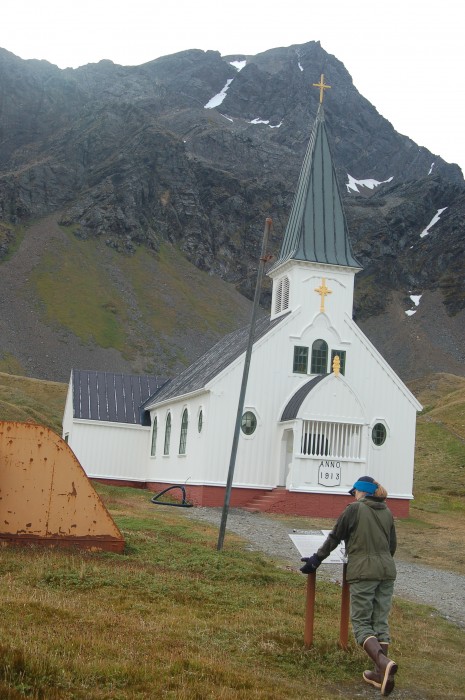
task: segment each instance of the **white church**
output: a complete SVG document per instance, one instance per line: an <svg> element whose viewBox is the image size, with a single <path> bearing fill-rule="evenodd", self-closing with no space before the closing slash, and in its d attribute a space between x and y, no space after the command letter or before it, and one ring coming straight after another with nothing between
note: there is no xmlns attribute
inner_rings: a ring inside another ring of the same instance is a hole
<svg viewBox="0 0 465 700"><path fill-rule="evenodd" d="M257 321L232 487L230 505L271 512L326 517L337 517L351 498L347 492L360 475L370 475L388 488L390 508L396 516L407 517L412 496L416 414L422 407L352 319L354 278L360 267L352 251L325 124L324 109L320 102L279 255L267 273L273 284L271 315ZM120 391L120 418L108 412L109 402L115 401L115 385L132 384L123 377L104 373L72 371L63 423L63 434L90 478L107 482L134 485L158 492L172 485L185 485L188 500L197 505L222 507L223 503L249 329L245 328L227 336L178 376L166 382L145 377L145 392ZM121 406L130 400L132 410L121 416ZM99 404L108 410L97 410Z"/></svg>

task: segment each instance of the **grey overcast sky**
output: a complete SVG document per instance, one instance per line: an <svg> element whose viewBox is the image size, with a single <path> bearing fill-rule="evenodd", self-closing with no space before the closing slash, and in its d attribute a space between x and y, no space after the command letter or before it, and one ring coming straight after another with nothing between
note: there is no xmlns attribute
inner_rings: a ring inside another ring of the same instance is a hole
<svg viewBox="0 0 465 700"><path fill-rule="evenodd" d="M192 48L217 50L223 55L238 53L254 54L273 48L319 40L323 48L344 63L357 88L398 131L447 161L458 163L465 173L465 94L462 83L465 64L465 6L458 0L390 0L386 2L359 0L283 0L237 0L227 3L216 0L179 0L161 3L150 0L1 0L0 46L25 59L44 59L62 68L79 66L105 59L124 65L139 65L161 56ZM371 178L371 173L353 173L357 178Z"/></svg>

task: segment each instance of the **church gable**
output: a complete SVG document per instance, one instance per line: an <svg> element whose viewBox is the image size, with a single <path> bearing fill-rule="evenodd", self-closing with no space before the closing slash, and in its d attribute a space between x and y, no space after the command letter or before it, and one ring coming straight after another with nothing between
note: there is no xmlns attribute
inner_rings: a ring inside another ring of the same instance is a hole
<svg viewBox="0 0 465 700"><path fill-rule="evenodd" d="M392 387L404 397L416 411L422 410L422 406L404 383L352 319L346 318L346 323L355 336L354 340L360 348L361 364L366 367L364 358L369 358L373 367L371 370L370 376L378 375L378 385L375 390L380 391L380 387L387 384Z"/></svg>
<svg viewBox="0 0 465 700"><path fill-rule="evenodd" d="M297 391L283 410L281 421L294 419L309 420L315 417L323 421L355 421L365 423L367 419L366 412L361 400L343 376L332 374L315 377ZM300 391L300 402L298 397Z"/></svg>
<svg viewBox="0 0 465 700"><path fill-rule="evenodd" d="M249 327L245 327L226 336L196 361L163 387L147 401L144 408L148 410L161 403L199 391L203 389L232 365L245 351L247 344L249 332ZM285 318L285 314L273 321L268 317L259 319L255 326L254 340L255 344Z"/></svg>

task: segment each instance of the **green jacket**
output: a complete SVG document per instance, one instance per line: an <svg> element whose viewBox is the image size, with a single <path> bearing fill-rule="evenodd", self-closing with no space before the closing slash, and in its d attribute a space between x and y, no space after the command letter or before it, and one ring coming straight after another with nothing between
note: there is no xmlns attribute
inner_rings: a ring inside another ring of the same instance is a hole
<svg viewBox="0 0 465 700"><path fill-rule="evenodd" d="M393 558L397 544L396 534L393 517L385 502L371 497L366 497L347 506L337 521L333 529L317 552L318 557L323 560L344 540L348 560L347 569L347 581L370 580L394 580L396 576L396 568Z"/></svg>

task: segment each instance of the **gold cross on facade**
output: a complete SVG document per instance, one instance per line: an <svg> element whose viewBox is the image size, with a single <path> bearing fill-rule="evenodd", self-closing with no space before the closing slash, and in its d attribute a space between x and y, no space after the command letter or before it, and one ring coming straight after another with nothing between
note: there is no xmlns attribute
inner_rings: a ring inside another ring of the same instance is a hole
<svg viewBox="0 0 465 700"><path fill-rule="evenodd" d="M322 282L320 287L316 288L315 289L314 291L318 293L320 295L321 299L320 308L320 312L324 312L325 310L324 306L325 296L326 296L332 293L332 289L331 291L326 285L326 279L322 277Z"/></svg>
<svg viewBox="0 0 465 700"><path fill-rule="evenodd" d="M318 87L320 90L320 103L322 103L323 102L324 92L325 89L329 89L332 87L330 86L325 84L324 81L324 74L321 74L320 83L316 84L313 84L314 87Z"/></svg>

